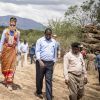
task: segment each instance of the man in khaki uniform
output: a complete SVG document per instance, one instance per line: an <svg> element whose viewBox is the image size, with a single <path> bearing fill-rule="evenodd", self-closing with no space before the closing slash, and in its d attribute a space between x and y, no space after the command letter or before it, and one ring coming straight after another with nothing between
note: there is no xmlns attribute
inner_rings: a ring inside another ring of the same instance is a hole
<svg viewBox="0 0 100 100"><path fill-rule="evenodd" d="M68 86L70 94L69 97L70 100L80 100L82 97L84 93L84 84L88 83L87 82L87 74L86 70L85 65L82 54L80 52L80 44L76 42L74 43L72 43L71 48L72 46L72 50L67 53L66 54L64 57L64 72L65 82Z"/></svg>

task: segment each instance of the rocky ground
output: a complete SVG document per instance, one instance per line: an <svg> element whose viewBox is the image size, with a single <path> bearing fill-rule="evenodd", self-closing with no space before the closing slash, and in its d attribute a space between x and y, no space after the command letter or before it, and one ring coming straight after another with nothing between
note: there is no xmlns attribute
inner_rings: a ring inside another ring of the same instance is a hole
<svg viewBox="0 0 100 100"><path fill-rule="evenodd" d="M37 98L34 94L36 89L35 86L35 64L29 64L28 62L28 65L23 67L19 67L19 66L16 68L15 79L14 78L15 88L16 86L15 90L11 91L10 91L2 84L0 84L0 100L39 100L39 98ZM64 82L63 73L63 67L62 63L57 63L55 66L54 78L53 85L53 90L54 100L68 100L68 91L67 87ZM97 72L91 73L93 72L88 72L88 83L85 88L85 95L83 99L81 100L100 100L100 86L98 85L97 74L94 74ZM3 77L1 73L0 74L0 81L4 80L3 79ZM45 92L45 84L44 87L43 91Z"/></svg>

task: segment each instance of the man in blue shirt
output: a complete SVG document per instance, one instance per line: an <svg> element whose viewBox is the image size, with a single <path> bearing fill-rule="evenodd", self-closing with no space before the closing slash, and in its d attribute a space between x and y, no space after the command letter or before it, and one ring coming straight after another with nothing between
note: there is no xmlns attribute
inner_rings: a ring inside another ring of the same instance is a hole
<svg viewBox="0 0 100 100"><path fill-rule="evenodd" d="M35 63L35 44L32 44L32 48L31 46L29 53L30 53L31 64L32 64L34 60Z"/></svg>
<svg viewBox="0 0 100 100"><path fill-rule="evenodd" d="M57 49L56 42L52 37L52 30L49 28L47 28L44 33L44 36L41 38L37 40L36 45L36 60L37 58L36 63L36 87L37 91L36 89L37 96L43 98L42 94L43 80L43 79L45 75L46 89L46 100L52 100L52 81L53 67L56 60L57 54Z"/></svg>
<svg viewBox="0 0 100 100"><path fill-rule="evenodd" d="M98 69L99 79L99 85L100 83L100 51L98 55L97 53L96 60L96 69Z"/></svg>

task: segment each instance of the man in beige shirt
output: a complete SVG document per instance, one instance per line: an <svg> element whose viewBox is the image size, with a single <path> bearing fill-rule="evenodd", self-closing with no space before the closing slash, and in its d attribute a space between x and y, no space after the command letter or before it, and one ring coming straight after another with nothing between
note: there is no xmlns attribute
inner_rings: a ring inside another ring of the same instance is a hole
<svg viewBox="0 0 100 100"><path fill-rule="evenodd" d="M87 74L86 70L85 65L82 54L80 52L80 44L76 42L74 43L72 43L71 48L72 46L72 50L65 54L64 59L64 71L65 83L68 85L70 94L69 99L72 100L80 100L82 97L84 93L84 84L88 83L87 82Z"/></svg>

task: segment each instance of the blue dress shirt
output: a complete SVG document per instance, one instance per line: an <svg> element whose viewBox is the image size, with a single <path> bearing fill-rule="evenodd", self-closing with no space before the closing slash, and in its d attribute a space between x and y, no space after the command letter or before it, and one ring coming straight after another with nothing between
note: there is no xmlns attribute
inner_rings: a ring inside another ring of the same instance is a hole
<svg viewBox="0 0 100 100"><path fill-rule="evenodd" d="M48 40L44 37L43 37L39 39L38 38L36 45L36 59L39 60L39 59L47 61L54 61L55 63L57 56L57 45L55 40L53 39Z"/></svg>

